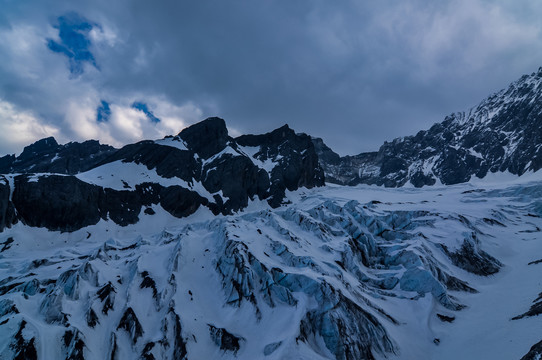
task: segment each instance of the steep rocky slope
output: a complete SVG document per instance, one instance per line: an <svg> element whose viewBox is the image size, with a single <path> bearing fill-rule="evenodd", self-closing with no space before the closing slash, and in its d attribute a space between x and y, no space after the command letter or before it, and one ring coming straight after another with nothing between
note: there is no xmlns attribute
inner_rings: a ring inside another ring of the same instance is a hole
<svg viewBox="0 0 542 360"><path fill-rule="evenodd" d="M244 136L234 139L229 136L224 120L217 118L210 118L183 130L180 134L155 141L150 140L128 145L118 150L92 142L59 146L52 138L44 139L26 148L14 161L5 175L0 175L0 230L21 221L28 226L43 227L53 230L72 231L107 219L124 226L138 222L141 216L152 216L154 207L159 206L178 218L188 216L202 206L209 208L215 214L227 214L245 208L252 199L266 200L273 208L283 203L285 191L324 185L324 176L309 135L299 134L285 126L267 134ZM85 153L87 161L81 159L76 167L71 159ZM6 174L12 172L25 174Z"/></svg>
<svg viewBox="0 0 542 360"><path fill-rule="evenodd" d="M420 131L416 135L396 139L391 142L386 142L377 152L365 153L354 156L339 157L319 139L313 139L328 181L345 185L374 184L396 187L410 183L416 187L438 183L453 184L465 182L474 177L483 178L489 173L504 172L520 175L528 171L538 171L542 166L542 67L537 72L522 77L507 88L489 97L467 112L453 113L442 122L434 125L427 131Z"/></svg>

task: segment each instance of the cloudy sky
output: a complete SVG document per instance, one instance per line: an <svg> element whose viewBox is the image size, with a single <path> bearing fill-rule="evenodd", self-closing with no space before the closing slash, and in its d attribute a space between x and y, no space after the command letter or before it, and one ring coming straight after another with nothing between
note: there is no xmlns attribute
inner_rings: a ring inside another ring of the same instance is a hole
<svg viewBox="0 0 542 360"><path fill-rule="evenodd" d="M60 143L94 138L116 146L146 138L158 138L177 133L184 127L210 116L225 118L232 134L267 132L286 123L295 130L320 137L341 155L377 149L382 142L427 128L452 112L465 110L522 75L537 70L542 64L542 3L538 0L343 0L187 1L110 0L74 1L0 0L0 154L20 152L25 145L45 136L55 136Z"/></svg>

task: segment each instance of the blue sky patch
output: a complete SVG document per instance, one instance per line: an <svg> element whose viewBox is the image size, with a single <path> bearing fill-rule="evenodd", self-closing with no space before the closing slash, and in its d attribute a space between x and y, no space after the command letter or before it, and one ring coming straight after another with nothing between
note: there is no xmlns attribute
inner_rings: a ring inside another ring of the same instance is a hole
<svg viewBox="0 0 542 360"><path fill-rule="evenodd" d="M101 104L100 105L97 109L97 116L96 120L98 123L107 122L108 122L111 115L111 113L110 104L104 100L101 100Z"/></svg>
<svg viewBox="0 0 542 360"><path fill-rule="evenodd" d="M89 32L95 27L99 27L99 25L90 22L85 18L75 13L70 13L57 18L57 24L54 25L54 28L58 29L60 41L59 42L49 38L47 45L51 51L65 55L69 60L69 64L70 72L74 75L81 75L84 71L83 66L85 62L89 63L95 67L98 68L94 57L90 50L91 42L89 38Z"/></svg>
<svg viewBox="0 0 542 360"><path fill-rule="evenodd" d="M147 104L142 102L134 102L131 107L135 109L144 113L151 122L155 123L159 123L160 119L155 116L148 108Z"/></svg>

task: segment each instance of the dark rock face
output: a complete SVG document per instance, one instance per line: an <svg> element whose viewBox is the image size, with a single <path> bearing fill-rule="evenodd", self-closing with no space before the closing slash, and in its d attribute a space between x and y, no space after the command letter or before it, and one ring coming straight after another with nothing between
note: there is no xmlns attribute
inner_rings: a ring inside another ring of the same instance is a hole
<svg viewBox="0 0 542 360"><path fill-rule="evenodd" d="M152 290L153 294L153 298L158 301L158 297L157 293L156 282L150 277L148 272L144 271L141 275L143 279L140 285L141 289L145 288L149 288Z"/></svg>
<svg viewBox="0 0 542 360"><path fill-rule="evenodd" d="M173 328L174 338L174 349L173 351L174 359L181 359L179 360L187 359L187 344L185 340L182 336L182 328L180 318L178 314L176 314L174 310L170 307L168 314L174 318L174 324Z"/></svg>
<svg viewBox="0 0 542 360"><path fill-rule="evenodd" d="M14 206L10 199L10 193L11 189L7 180L5 177L0 175L0 232L5 228L10 228L13 224L17 223L17 219Z"/></svg>
<svg viewBox="0 0 542 360"><path fill-rule="evenodd" d="M13 154L9 154L2 157L0 157L0 169L2 169L2 173L8 173L11 171L12 167L12 165L16 159L16 156Z"/></svg>
<svg viewBox="0 0 542 360"><path fill-rule="evenodd" d="M160 194L160 198L162 199L161 204L163 208L174 216L179 217L185 217L192 214L198 209L200 205L205 205L209 202L207 199L202 197L197 193L181 187L179 186L172 186L163 189Z"/></svg>
<svg viewBox="0 0 542 360"><path fill-rule="evenodd" d="M35 143L24 148L23 152L17 157L13 155L6 155L0 159L0 173L47 173L74 174L88 170L92 168L116 151L113 147L106 145L102 145L97 141L91 140L80 143L74 142L63 145L59 145L53 137L49 137L38 141Z"/></svg>
<svg viewBox="0 0 542 360"><path fill-rule="evenodd" d="M16 306L12 300L7 299L4 299L0 300L0 317L3 317L10 314L18 314L19 312Z"/></svg>
<svg viewBox="0 0 542 360"><path fill-rule="evenodd" d="M25 320L22 320L20 324L18 332L14 335L14 341L10 344L10 348L14 351L14 360L37 360L37 351L35 345L35 340L34 336L29 339L26 338L23 331L24 331L27 324Z"/></svg>
<svg viewBox="0 0 542 360"><path fill-rule="evenodd" d="M1 253L5 251L10 249L14 241L13 237L9 237L9 238L4 241L5 242L0 242L0 245L3 247L0 249L0 253Z"/></svg>
<svg viewBox="0 0 542 360"><path fill-rule="evenodd" d="M521 175L527 171L536 171L542 168L542 126L542 89L539 85L542 81L542 68L535 73L524 76L505 89L491 96L467 112L455 113L445 118L443 122L435 124L428 130L418 132L415 136L409 136L384 143L377 153L367 153L339 158L319 139L313 139L328 181L341 184L354 185L361 183L383 185L390 187L401 186L409 182L416 187L435 184L438 179L444 184L455 184L468 181L473 177L483 178L489 173L509 171L513 174Z"/></svg>
<svg viewBox="0 0 542 360"><path fill-rule="evenodd" d="M87 324L90 328L94 328L99 322L99 319L97 315L93 309L92 308L87 312L86 316L86 320Z"/></svg>
<svg viewBox="0 0 542 360"><path fill-rule="evenodd" d="M245 340L241 337L236 336L232 334L225 329L221 328L218 328L214 326L209 324L209 328L211 337L215 344L220 347L221 350L226 351L230 351L236 354L240 348L241 342Z"/></svg>
<svg viewBox="0 0 542 360"><path fill-rule="evenodd" d="M139 215L143 204L143 200L138 191L119 191L106 188L103 191L103 202L98 204L98 206L102 211L102 217L108 218L121 226L125 226L136 223L139 219Z"/></svg>
<svg viewBox="0 0 542 360"><path fill-rule="evenodd" d="M123 329L128 333L133 344L137 343L138 338L143 335L143 329L136 315L130 306L124 313L116 330Z"/></svg>
<svg viewBox="0 0 542 360"><path fill-rule="evenodd" d="M292 191L302 187L310 188L324 185L324 175L323 170L320 166L317 153L310 137L305 134L297 134L286 125L264 135L248 135L240 136L234 140L241 146L254 147L260 146L259 151L253 157L261 161L265 161L273 159L278 160L278 165L273 168L270 175L269 200L270 205L274 207L279 206L285 194L286 189Z"/></svg>
<svg viewBox="0 0 542 360"><path fill-rule="evenodd" d="M512 320L519 320L528 317L537 316L541 314L542 314L542 293L539 293L538 297L534 300L529 310L522 314L514 317L513 316Z"/></svg>
<svg viewBox="0 0 542 360"><path fill-rule="evenodd" d="M109 281L109 283L105 285L98 290L96 294L99 300L103 303L102 312L104 315L108 315L109 310L113 310L114 308L115 297L116 291L113 285Z"/></svg>
<svg viewBox="0 0 542 360"><path fill-rule="evenodd" d="M225 122L223 119L216 117L212 117L205 120L183 130L179 135L186 143L189 149L198 154L204 159L207 159L223 150L226 146L229 139L228 133Z"/></svg>
<svg viewBox="0 0 542 360"><path fill-rule="evenodd" d="M109 157L100 164L101 165L115 161L120 160L124 162L133 162L137 164L144 164L149 170L154 168L158 175L167 178L177 177L183 180L190 182L194 179L199 180L198 164L194 158L194 152L180 150L174 147L159 145L152 141L142 141L135 144L127 145Z"/></svg>
<svg viewBox="0 0 542 360"><path fill-rule="evenodd" d="M104 198L104 193L102 188L81 181L74 177L53 175L39 178L39 181L30 181L29 176L21 175L15 178L15 189L13 195L13 202L17 210L19 217L24 224L34 227L46 227L50 230L57 230L72 231L82 227L95 224L100 220L102 214L98 205Z"/></svg>
<svg viewBox="0 0 542 360"><path fill-rule="evenodd" d="M536 344L532 346L528 353L521 358L521 360L535 360L539 359L542 355L542 341L541 341Z"/></svg>
<svg viewBox="0 0 542 360"><path fill-rule="evenodd" d="M85 360L84 353L84 349L86 346L82 338L82 334L78 330L74 329L72 330L68 330L64 333L63 338L63 344L67 352L66 357L67 360Z"/></svg>
<svg viewBox="0 0 542 360"><path fill-rule="evenodd" d="M539 297L533 305L532 305L528 311L520 315L513 317L512 320L518 320L527 317L537 316L541 314L542 314L542 296L539 296Z"/></svg>
<svg viewBox="0 0 542 360"><path fill-rule="evenodd" d="M322 164L338 166L341 162L341 157L325 144L321 138L311 138L316 152Z"/></svg>
<svg viewBox="0 0 542 360"><path fill-rule="evenodd" d="M455 317L453 316L447 316L442 314L438 314L437 312L437 316L442 322L446 322L451 323L455 320Z"/></svg>
<svg viewBox="0 0 542 360"><path fill-rule="evenodd" d="M285 190L295 190L301 187L324 186L323 171L319 165L318 158L310 137L304 134L297 134L286 125L267 134L242 136L235 139L229 137L224 120L215 117L207 119L184 130L176 136L165 138L186 145L185 150L171 146L164 146L152 141L144 141L124 147L101 164L119 160L145 165L149 169L155 169L158 175L167 178L177 177L191 184L196 181L201 183L209 193L215 194L221 191L223 197L215 195L215 202L209 202L205 198L192 199L198 205L206 205L216 213L228 214L246 207L249 200L254 198L267 199L272 207L279 206L285 195ZM254 160L261 162L272 161L277 162L272 170L268 171L256 165ZM243 152L245 146L259 148L253 157ZM179 213L171 210L174 202L170 201L167 205L170 212Z"/></svg>
<svg viewBox="0 0 542 360"><path fill-rule="evenodd" d="M122 226L138 223L142 207L154 204L161 204L163 208L174 216L181 217L188 216L197 210L201 204L206 204L207 200L196 193L178 186L164 187L157 184L143 184L136 186L135 191L124 190L120 191L89 184L71 176L62 176L56 175L42 176L36 181L25 175L15 176L15 190L13 194L13 203L17 211L17 216L24 224L34 227L45 227L50 230L73 231L108 219Z"/></svg>
<svg viewBox="0 0 542 360"><path fill-rule="evenodd" d="M109 359L112 360L116 360L117 358L118 347L117 342L116 334L115 333L111 333L110 346L110 354Z"/></svg>
<svg viewBox="0 0 542 360"><path fill-rule="evenodd" d="M142 352L141 357L142 359L147 360L155 360L155 358L153 354L152 353L152 349L154 348L155 344L154 342L150 342L146 344Z"/></svg>
<svg viewBox="0 0 542 360"><path fill-rule="evenodd" d="M225 203L220 204L221 200L218 200L218 208L222 208L220 211L224 213L228 213L233 210L241 209L247 206L249 198L253 199L257 194L261 200L268 197L269 177L266 171L257 167L249 158L242 156L235 156L227 154L205 165L203 169L202 183L207 190L211 193L222 191L223 195L228 198Z"/></svg>
<svg viewBox="0 0 542 360"><path fill-rule="evenodd" d="M217 118L209 118L184 130L176 136L157 141L142 141L116 150L93 141L60 145L52 138L43 139L27 147L18 158L7 157L0 159L0 165L7 164L0 171L37 172L46 174L14 176L15 189L10 189L8 178L0 177L0 231L20 220L28 226L45 227L51 230L72 231L98 223L100 219L112 221L122 226L137 223L143 206L147 215L153 211L149 206L159 204L175 217L188 217L201 206L206 206L214 213L229 214L244 208L257 197L262 200L266 199L272 207L280 206L285 196L285 191L324 185L324 176L313 144L309 136L295 133L287 125L267 134L242 136L236 139L229 137L224 120ZM117 161L145 165L149 171L155 171L158 176L169 179L178 178L180 184L166 187L156 183L144 183L136 185L134 190L124 179L125 190L116 190L87 183L73 176L62 176L57 174L71 174L112 163ZM199 182L207 194L189 189Z"/></svg>
<svg viewBox="0 0 542 360"><path fill-rule="evenodd" d="M502 264L496 259L482 250L475 247L471 239L465 239L462 246L458 252L451 252L443 246L443 249L450 258L453 264L465 270L478 275L485 276L492 275L498 272Z"/></svg>

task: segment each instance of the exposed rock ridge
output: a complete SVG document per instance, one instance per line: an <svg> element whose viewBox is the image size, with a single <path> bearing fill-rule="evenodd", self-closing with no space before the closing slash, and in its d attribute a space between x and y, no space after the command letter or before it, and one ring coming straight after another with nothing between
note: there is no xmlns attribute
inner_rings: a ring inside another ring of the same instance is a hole
<svg viewBox="0 0 542 360"><path fill-rule="evenodd" d="M319 139L313 139L326 176L326 181L349 185L364 183L398 187L410 183L415 186L433 185L438 182L445 184L455 184L469 181L473 177L484 178L488 173L507 172L517 175L521 175L528 171L538 171L542 166L542 67L536 72L522 77L507 88L490 96L475 107L465 112L458 112L446 117L443 122L435 124L428 130L420 131L416 135L399 138L383 144L377 152L341 157L334 153Z"/></svg>
<svg viewBox="0 0 542 360"><path fill-rule="evenodd" d="M27 147L18 158L4 157L6 175L0 178L0 231L20 221L29 226L45 227L51 230L73 231L85 226L96 224L100 219L111 220L123 226L138 222L142 208L146 207L145 214L153 215L153 205L159 205L175 217L187 217L203 205L215 213L229 214L245 208L251 200L267 200L270 206L277 207L283 203L287 190L293 191L301 187L310 188L324 185L324 177L313 145L309 136L295 133L287 125L267 134L242 136L236 139L229 136L225 121L214 116L187 128L176 135L155 141L147 140L125 146L118 150L90 141L81 144L73 143L61 146L52 138L43 139ZM119 179L124 185L119 189L100 183L104 178L115 177L125 165L145 165L144 173L156 174L158 178L141 181L134 180L132 170ZM79 163L71 161L77 154L81 155ZM7 175L14 172L29 173L25 175ZM95 175L87 176L88 171ZM85 156L88 161L83 165Z"/></svg>
<svg viewBox="0 0 542 360"><path fill-rule="evenodd" d="M73 142L63 145L59 145L53 137L49 137L40 140L24 148L23 152L19 156L9 155L0 158L0 174L15 173L45 173L76 174L80 172L86 171L92 168L116 151L116 149L108 145L103 145L95 140L89 140L81 143Z"/></svg>

